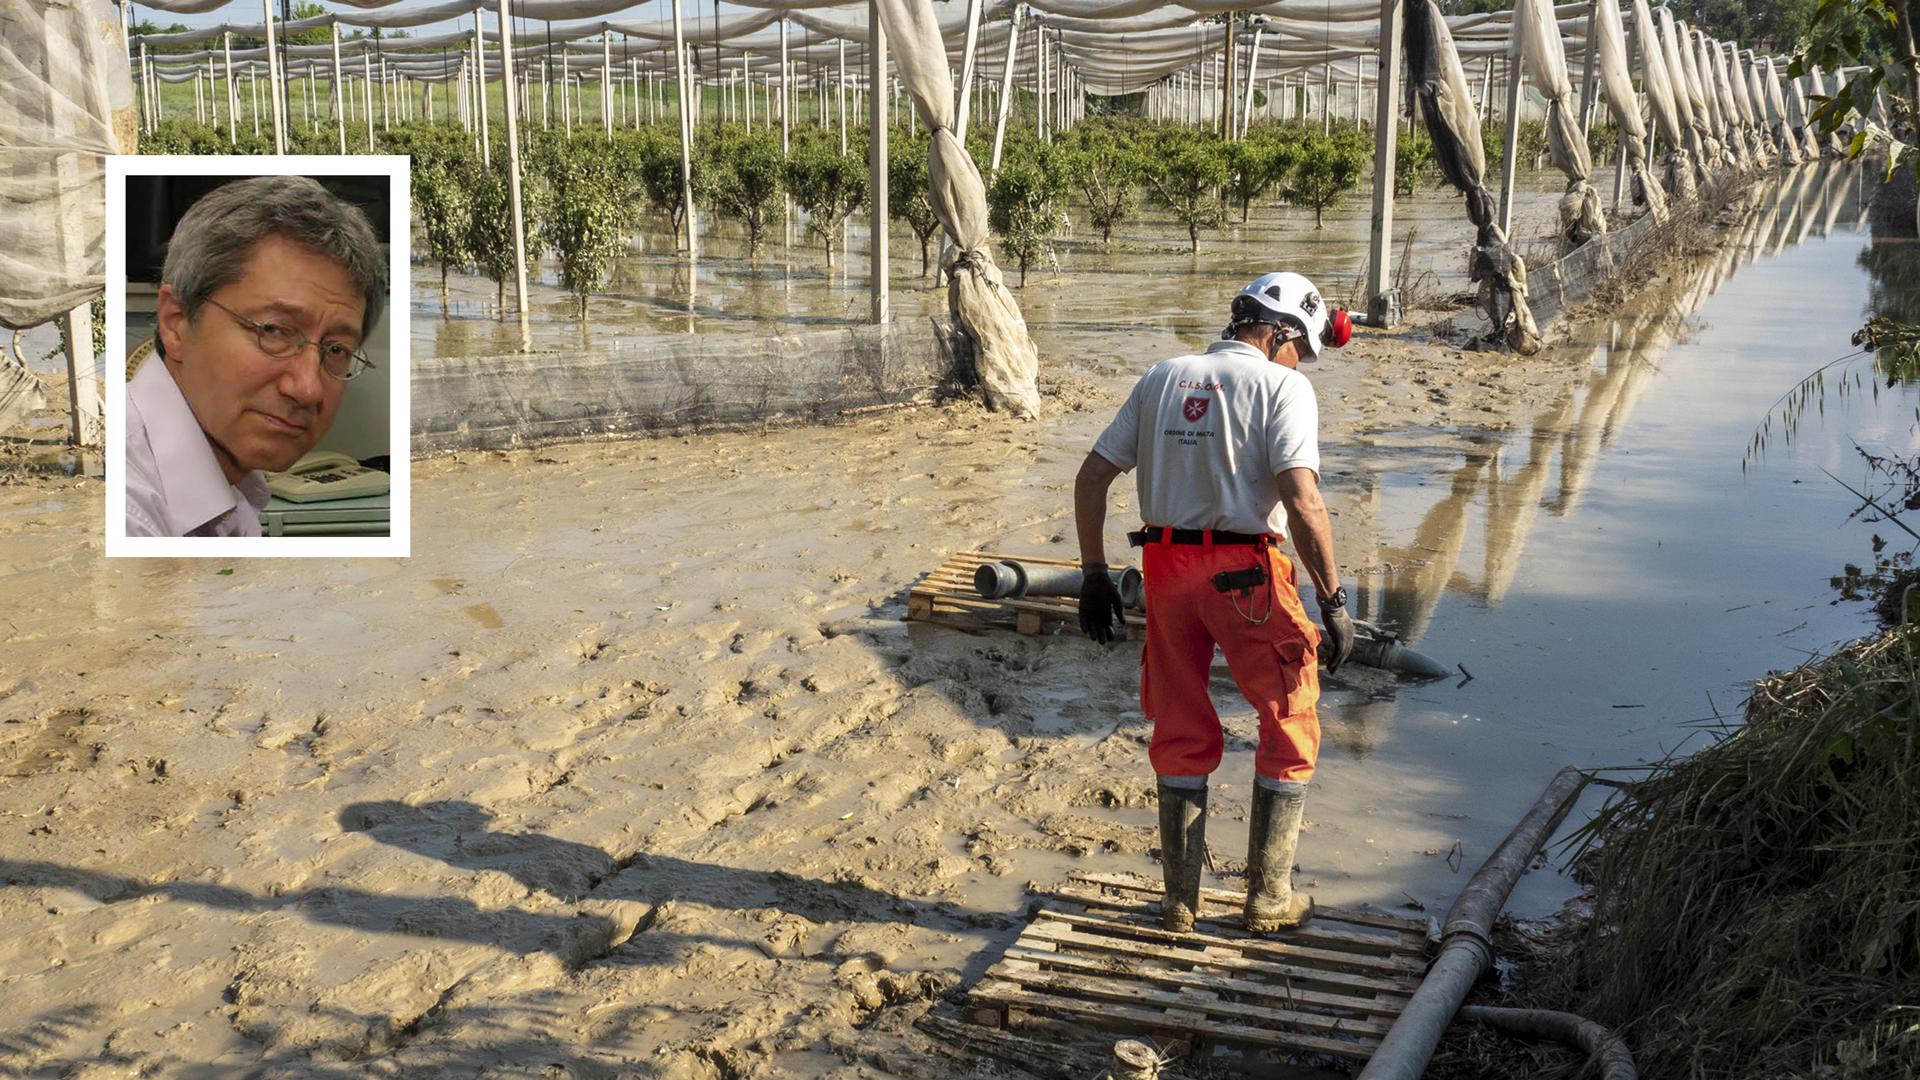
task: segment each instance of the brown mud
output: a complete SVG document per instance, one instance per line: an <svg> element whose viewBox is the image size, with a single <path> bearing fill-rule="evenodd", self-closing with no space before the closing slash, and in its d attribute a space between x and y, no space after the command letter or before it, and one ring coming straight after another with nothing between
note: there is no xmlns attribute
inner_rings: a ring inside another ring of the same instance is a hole
<svg viewBox="0 0 1920 1080"><path fill-rule="evenodd" d="M0 1071L53 1075L858 1077L967 1074L909 1026L917 1010L977 975L1018 931L1029 890L1075 867L1156 873L1146 725L1135 698L1136 645L1107 650L1077 636L972 635L901 621L908 587L953 551L978 547L1072 557L1072 474L1140 365L1211 337L1211 317L1190 301L1243 272L1224 268L1074 300L1124 278L1117 269L1077 274L1023 293L1048 370L1044 417L1026 424L964 404L904 410L839 426L447 455L414 466L414 553L408 560L102 560L100 486L44 477L0 489L0 912ZM1316 370L1325 430L1354 445L1436 463L1550 405L1590 373L1587 358L1470 353L1417 330L1369 334ZM1403 909L1407 894L1443 905L1457 880L1440 864L1460 832L1437 794L1425 814L1382 810L1387 790L1316 795L1302 874L1325 902ZM1348 470L1332 467L1328 479L1347 571L1364 574L1408 542ZM1215 785L1214 872L1235 884L1249 778L1222 772ZM1327 741L1364 740L1346 709L1387 691L1384 679L1361 672L1329 682ZM1232 752L1245 757L1256 729L1222 674L1216 685ZM1133 496L1120 485L1111 519L1114 551ZM1697 275L1650 281L1644 291L1700 289Z"/></svg>

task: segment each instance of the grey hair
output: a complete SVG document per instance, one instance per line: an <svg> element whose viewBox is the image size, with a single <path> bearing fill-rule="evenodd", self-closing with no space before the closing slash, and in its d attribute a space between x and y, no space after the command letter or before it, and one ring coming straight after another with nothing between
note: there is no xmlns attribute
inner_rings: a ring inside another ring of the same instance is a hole
<svg viewBox="0 0 1920 1080"><path fill-rule="evenodd" d="M268 235L279 235L339 264L366 298L361 337L367 339L380 318L387 290L387 267L376 235L362 209L336 196L310 177L274 175L244 179L222 185L196 201L181 219L170 238L162 270L162 282L170 286L191 320L214 291L239 279L253 245Z"/></svg>

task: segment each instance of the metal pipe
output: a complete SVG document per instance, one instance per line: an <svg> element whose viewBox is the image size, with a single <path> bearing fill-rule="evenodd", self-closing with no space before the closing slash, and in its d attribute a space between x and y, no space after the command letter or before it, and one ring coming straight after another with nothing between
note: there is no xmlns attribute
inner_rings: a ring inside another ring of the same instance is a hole
<svg viewBox="0 0 1920 1080"><path fill-rule="evenodd" d="M1389 672L1420 678L1443 678L1454 674L1453 669L1438 661L1406 646L1395 637L1371 624L1355 620L1357 634L1351 662Z"/></svg>
<svg viewBox="0 0 1920 1080"><path fill-rule="evenodd" d="M1623 1040L1599 1023L1570 1013L1547 1010L1462 1006L1457 1018L1483 1023L1516 1037L1559 1042L1584 1051L1599 1068L1602 1080L1638 1080L1638 1073L1629 1049Z"/></svg>
<svg viewBox="0 0 1920 1080"><path fill-rule="evenodd" d="M1359 1076L1359 1080L1419 1080L1439 1041L1477 979L1492 964L1492 924L1527 865L1570 810L1588 777L1570 766L1561 770L1515 828L1466 884L1447 914L1440 950L1428 973Z"/></svg>
<svg viewBox="0 0 1920 1080"><path fill-rule="evenodd" d="M1026 565L1013 559L983 564L976 569L974 581L976 591L985 599L1018 598L1028 596L1079 596L1082 583L1082 571L1076 566ZM1142 607L1143 579L1139 569L1129 567L1119 571L1109 571L1125 605L1136 609Z"/></svg>

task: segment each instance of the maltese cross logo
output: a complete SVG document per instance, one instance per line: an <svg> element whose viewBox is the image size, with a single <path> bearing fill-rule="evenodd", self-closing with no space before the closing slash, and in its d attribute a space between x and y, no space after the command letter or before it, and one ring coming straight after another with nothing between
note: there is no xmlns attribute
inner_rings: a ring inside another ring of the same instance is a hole
<svg viewBox="0 0 1920 1080"><path fill-rule="evenodd" d="M1209 405L1209 399L1204 397L1186 397L1183 410L1185 418L1188 422L1198 422L1206 415Z"/></svg>

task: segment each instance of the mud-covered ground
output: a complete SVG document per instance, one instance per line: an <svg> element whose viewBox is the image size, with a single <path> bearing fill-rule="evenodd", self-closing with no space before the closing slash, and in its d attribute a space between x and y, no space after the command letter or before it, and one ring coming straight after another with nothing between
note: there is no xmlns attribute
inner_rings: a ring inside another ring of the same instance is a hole
<svg viewBox="0 0 1920 1080"><path fill-rule="evenodd" d="M839 426L452 455L415 464L413 557L403 560L105 561L100 486L92 480L19 475L0 495L0 1070L48 1076L491 1076L824 1077L1007 1074L947 1056L910 1026L927 1004L979 974L1019 931L1029 889L1076 867L1156 874L1147 727L1136 702L1137 645L1104 649L1076 636L974 635L901 621L911 583L954 551L981 547L1072 558L1071 476L1140 365L1204 341L1203 317L1162 325L1092 316L1034 325L1047 365L1045 415L1024 423L962 404L906 410ZM1466 352L1424 331L1448 313L1429 310L1395 333L1370 333L1316 370L1330 465L1347 445L1391 434L1399 453L1450 462L1465 442L1531 414L1588 371L1584 358ZM1443 906L1455 884L1431 876L1410 887L1405 865L1444 856L1452 823L1384 816L1381 791L1316 792L1300 861L1323 903ZM1391 543L1351 474L1328 471L1337 536L1349 574ZM1248 777L1216 777L1212 839L1218 880L1237 885ZM1322 714L1330 744L1341 738L1344 706L1386 691L1376 674L1331 679ZM1216 684L1233 754L1250 750L1255 723L1221 672ZM1125 484L1116 487L1109 546L1132 519ZM1645 288L1699 288L1697 276Z"/></svg>

